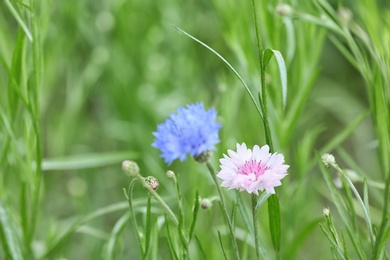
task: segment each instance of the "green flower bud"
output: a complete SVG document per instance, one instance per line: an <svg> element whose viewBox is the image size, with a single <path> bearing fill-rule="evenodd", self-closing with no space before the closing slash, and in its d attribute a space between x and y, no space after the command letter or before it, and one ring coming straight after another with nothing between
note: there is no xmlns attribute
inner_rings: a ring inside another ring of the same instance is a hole
<svg viewBox="0 0 390 260"><path fill-rule="evenodd" d="M139 167L137 163L133 161L125 160L122 164L122 169L124 173L128 176L133 177L137 177L135 176L139 175L140 171Z"/></svg>
<svg viewBox="0 0 390 260"><path fill-rule="evenodd" d="M197 162L202 163L204 163L208 161L211 157L213 152L210 150L208 150L198 155L194 156L194 158Z"/></svg>

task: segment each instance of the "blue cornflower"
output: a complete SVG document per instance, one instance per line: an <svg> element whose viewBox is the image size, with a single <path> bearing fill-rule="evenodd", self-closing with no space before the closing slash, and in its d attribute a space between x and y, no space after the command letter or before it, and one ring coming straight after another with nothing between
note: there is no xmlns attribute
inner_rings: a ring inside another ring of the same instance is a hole
<svg viewBox="0 0 390 260"><path fill-rule="evenodd" d="M157 126L157 131L152 134L157 138L152 145L153 146L161 150L161 156L165 161L166 163L171 164L176 159L185 160L188 153L194 157L200 155L205 152L211 150L215 150L215 146L219 141L218 132L222 125L216 122L217 111L213 108L207 111L204 108L203 102L194 104L187 105L186 108L178 107L177 114L172 113L168 119L163 123Z"/></svg>

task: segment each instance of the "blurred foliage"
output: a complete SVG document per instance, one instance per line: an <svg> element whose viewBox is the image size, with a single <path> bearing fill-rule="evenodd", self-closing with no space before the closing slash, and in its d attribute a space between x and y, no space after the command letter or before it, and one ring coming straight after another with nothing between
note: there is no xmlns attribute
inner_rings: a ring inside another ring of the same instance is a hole
<svg viewBox="0 0 390 260"><path fill-rule="evenodd" d="M45 241L50 241L76 218L112 204L125 201L122 190L130 182L120 171L120 160L129 159L137 161L143 175L155 175L160 181L159 195L169 198L175 189L165 177L165 170L171 169L178 173L185 206L189 211L196 189L203 198L216 195L205 167L190 160L183 163L175 162L168 168L159 157L159 152L151 146L156 126L180 105L203 101L206 107L216 106L223 127L220 134L221 143L214 155L213 163L237 143L245 142L250 146L264 143L262 124L255 109L241 84L222 62L208 50L176 31L171 25L178 26L214 48L237 69L254 92L259 91L260 80L255 42L253 15L250 1L217 0L209 1L143 1L139 0L59 1L10 1L31 28L32 20L28 6L35 6L42 46L43 78L38 90L40 135L44 162L57 161L73 162L77 165L102 155L91 166L60 169L43 168L43 182L34 249L38 253L44 251ZM280 1L262 1L260 9L264 46L280 51L285 58L288 70L288 97L286 110L281 107L280 83L275 60L271 62L267 84L271 102L270 117L277 149L285 154L287 163L291 165L288 176L279 190L282 215L282 259L320 256L323 260L330 257L329 245L317 225L322 215L322 209L330 204L321 175L315 167L315 151L320 150L369 106L369 99L361 75L326 37L328 31L316 25L280 16L275 10ZM10 84L11 78L4 65L14 63L17 46L23 46L20 76L27 94L36 69L32 58L33 46L25 36L5 1L0 3L0 55L4 61L0 67L0 105L7 114L17 142L7 146L6 123L1 123L0 142L5 155L1 162L1 193L10 205L19 205L19 187L26 182L24 174L33 168L35 148L29 126L33 119L24 114L25 107L20 101L13 110ZM99 259L108 236L119 217L124 213L123 209L90 221L75 233L54 255L71 259ZM380 166L376 152L377 142L370 118L365 118L341 145L370 179L381 179ZM216 233L210 234L209 229L219 223L219 207L215 206L208 210L199 212L197 235L212 259L220 258L221 252L207 250L207 246L218 240ZM128 228L119 247L128 260L139 257L132 228ZM369 31L375 30L372 18L362 10L363 4L355 6L355 1L346 1L343 5L351 9L358 24L366 24ZM312 3L292 0L288 3L298 12L318 15L318 11ZM262 239L267 248L271 246L265 209L260 209ZM146 194L142 187L136 187L135 197L145 199L138 208L140 223L146 210ZM170 257L164 239L165 230L161 230L159 256L164 259ZM383 44L381 51L388 51L389 35L373 40L375 44ZM378 6L383 6L387 16L385 23L390 26L389 1L378 1ZM16 217L22 209L18 206L11 211ZM372 202L381 208L379 197ZM225 194L234 200L234 192ZM243 195L244 201L249 201L249 196ZM106 160L104 164L99 164L98 160Z"/></svg>

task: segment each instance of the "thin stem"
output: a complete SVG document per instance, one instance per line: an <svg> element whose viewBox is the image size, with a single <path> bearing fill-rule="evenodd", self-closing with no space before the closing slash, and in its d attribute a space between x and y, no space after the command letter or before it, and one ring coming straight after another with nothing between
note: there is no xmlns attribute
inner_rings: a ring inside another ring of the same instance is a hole
<svg viewBox="0 0 390 260"><path fill-rule="evenodd" d="M136 178L142 183L143 187L145 187L152 196L163 206L170 216L173 221L175 225L178 225L179 223L175 215L170 208L165 202L158 194L155 190L151 188L149 184L147 183L141 175L137 174Z"/></svg>
<svg viewBox="0 0 390 260"><path fill-rule="evenodd" d="M256 258L257 260L261 259L260 256L260 243L258 235L258 231L257 216L257 195L253 194L252 195L252 212L253 220L254 234L255 244L256 254Z"/></svg>
<svg viewBox="0 0 390 260"><path fill-rule="evenodd" d="M144 250L142 246L141 241L139 236L140 232L139 233L138 225L136 220L132 202L132 191L135 184L135 183L138 179L135 178L130 182L127 193L127 197L131 214L131 217L132 223L135 229L136 235L136 239L140 249L142 259L145 259Z"/></svg>
<svg viewBox="0 0 390 260"><path fill-rule="evenodd" d="M263 48L262 46L261 35L260 29L258 23L257 9L255 1L257 0L252 0L252 4L254 15L255 28L256 32L257 45L259 56L260 66L262 66L261 52Z"/></svg>
<svg viewBox="0 0 390 260"><path fill-rule="evenodd" d="M270 148L271 154L274 150L271 133L270 126L268 118L267 95L265 83L265 67L263 63L263 49L261 37L261 32L258 20L257 8L256 4L256 0L252 0L252 5L256 34L257 46L260 71L261 75L260 74L261 84L261 97L259 94L259 101L261 106L263 117L263 122L265 133L266 142Z"/></svg>
<svg viewBox="0 0 390 260"><path fill-rule="evenodd" d="M207 167L216 186L218 191L222 207L226 222L227 222L231 236L233 247L235 253L236 259L240 259L237 243L232 224L230 220L226 205L224 199L221 188L220 187L214 170L212 166L208 160L206 163Z"/></svg>

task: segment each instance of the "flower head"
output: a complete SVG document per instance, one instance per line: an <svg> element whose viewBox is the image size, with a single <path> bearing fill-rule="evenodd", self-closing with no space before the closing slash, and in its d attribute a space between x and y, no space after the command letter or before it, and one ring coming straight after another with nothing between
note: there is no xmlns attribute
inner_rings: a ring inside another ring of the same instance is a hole
<svg viewBox="0 0 390 260"><path fill-rule="evenodd" d="M327 168L334 167L336 164L335 158L332 154L326 153L321 156L322 161Z"/></svg>
<svg viewBox="0 0 390 260"><path fill-rule="evenodd" d="M157 126L157 132L152 133L156 138L152 145L161 150L161 157L163 157L166 163L171 164L176 159L185 160L188 153L192 156L198 156L203 153L210 150L215 150L215 145L219 142L218 133L221 126L216 120L217 111L213 108L207 111L204 108L203 103L198 103L196 104L187 105L186 108L179 107L177 113L178 114L171 114L169 118L163 123Z"/></svg>
<svg viewBox="0 0 390 260"><path fill-rule="evenodd" d="M159 182L158 181L155 177L151 176L146 176L148 177L144 177L146 178L144 179L147 184L154 190L157 190L159 186Z"/></svg>
<svg viewBox="0 0 390 260"><path fill-rule="evenodd" d="M237 189L241 191L245 190L249 193L253 193L258 195L258 191L264 191L273 194L275 193L274 187L281 186L281 181L287 174L287 170L290 166L284 164L284 155L275 153L273 154L269 153L269 148L267 144L262 147L255 145L252 150L247 148L246 143L241 144L237 144L237 152L228 149L228 156L224 154L224 158L220 159L221 166L221 170L216 176L223 180L221 186L231 189Z"/></svg>

